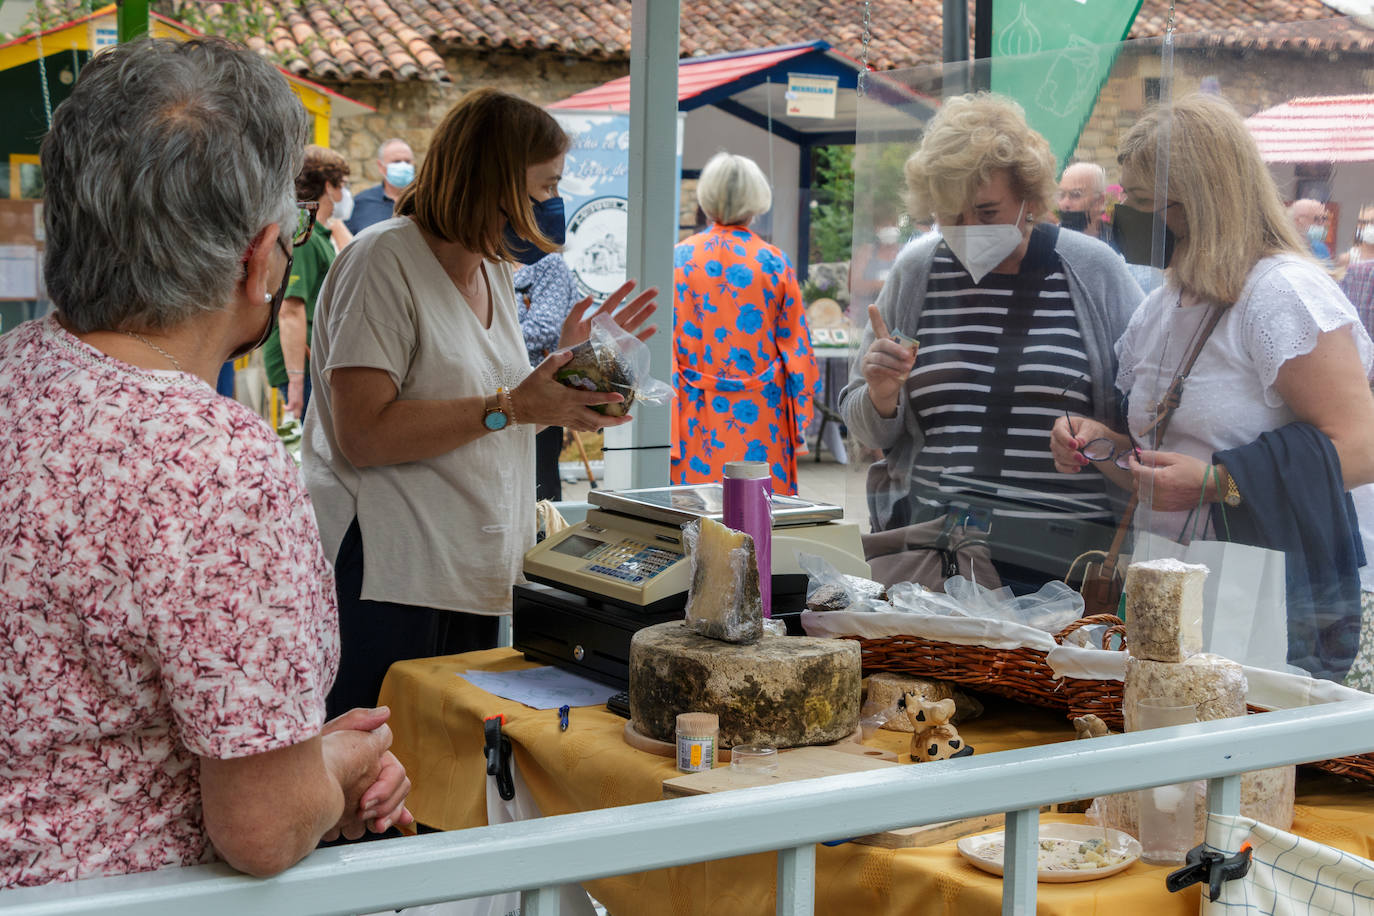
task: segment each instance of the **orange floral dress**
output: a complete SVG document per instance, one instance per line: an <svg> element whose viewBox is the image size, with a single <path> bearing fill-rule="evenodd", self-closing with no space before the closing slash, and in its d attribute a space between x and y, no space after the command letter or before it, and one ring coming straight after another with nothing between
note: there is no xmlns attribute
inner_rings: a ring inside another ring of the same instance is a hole
<svg viewBox="0 0 1374 916"><path fill-rule="evenodd" d="M725 462L739 460L766 461L772 470L774 493L797 493L796 454L812 415L821 384L794 269L785 254L744 227L715 225L675 246L673 383L677 393L672 419L671 481L678 484L722 481Z"/></svg>

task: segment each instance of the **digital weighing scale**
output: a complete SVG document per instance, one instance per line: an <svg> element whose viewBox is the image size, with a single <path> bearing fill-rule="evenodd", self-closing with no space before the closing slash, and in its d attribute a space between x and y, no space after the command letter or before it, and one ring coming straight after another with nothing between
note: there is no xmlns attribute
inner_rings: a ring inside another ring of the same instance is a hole
<svg viewBox="0 0 1374 916"><path fill-rule="evenodd" d="M590 491L589 500L594 506L582 522L546 538L525 554L524 574L534 584L515 586L513 609L514 644L525 656L621 684L626 681L630 637L641 627L683 617L691 572L682 537L682 527L700 517L723 518L723 488L719 483L621 491ZM843 508L789 496L773 495L773 616L786 620L791 631L800 632L796 617L804 607L807 578L796 559L799 552L820 556L841 572L869 577L857 524L841 521Z"/></svg>

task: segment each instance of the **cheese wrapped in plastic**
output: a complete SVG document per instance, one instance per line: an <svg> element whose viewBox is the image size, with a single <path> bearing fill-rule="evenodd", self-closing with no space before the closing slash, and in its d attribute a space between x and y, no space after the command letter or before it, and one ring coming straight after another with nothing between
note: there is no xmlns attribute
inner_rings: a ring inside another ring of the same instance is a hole
<svg viewBox="0 0 1374 916"><path fill-rule="evenodd" d="M1125 578L1127 649L1133 657L1163 662L1180 662L1202 650L1203 590L1208 567L1169 558L1131 563Z"/></svg>
<svg viewBox="0 0 1374 916"><path fill-rule="evenodd" d="M689 628L703 636L738 644L754 644L763 636L763 619L758 567L753 539L746 533L735 531L711 519L703 517L684 527L684 539L690 559L692 574L686 605L686 623Z"/></svg>

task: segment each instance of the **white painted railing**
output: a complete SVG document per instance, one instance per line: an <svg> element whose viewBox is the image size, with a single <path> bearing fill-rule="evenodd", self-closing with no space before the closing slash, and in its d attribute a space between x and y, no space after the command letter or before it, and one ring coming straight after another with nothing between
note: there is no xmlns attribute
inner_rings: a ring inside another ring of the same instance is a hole
<svg viewBox="0 0 1374 916"><path fill-rule="evenodd" d="M1204 778L1209 779L1209 807L1222 814L1238 811L1239 772L1374 751L1374 706L1355 701L987 755L596 811L320 851L276 878L258 881L221 866L206 866L0 892L2 916L55 916L90 912L113 916L240 916L247 913L301 916L358 913L522 890L525 916L557 916L557 885L777 849L777 914L795 916L814 912L815 843L926 823L1007 811L1007 854L1003 914L1033 914L1035 910L1037 809L1054 802Z"/></svg>

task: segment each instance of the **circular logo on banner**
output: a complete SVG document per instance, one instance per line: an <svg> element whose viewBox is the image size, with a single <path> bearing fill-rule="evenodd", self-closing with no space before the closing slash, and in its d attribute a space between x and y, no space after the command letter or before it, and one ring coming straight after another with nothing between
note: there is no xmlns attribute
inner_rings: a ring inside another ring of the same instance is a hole
<svg viewBox="0 0 1374 916"><path fill-rule="evenodd" d="M606 298L625 282L628 228L628 207L626 198L604 197L587 202L575 212L568 224L564 256L577 279L581 293L599 300Z"/></svg>

